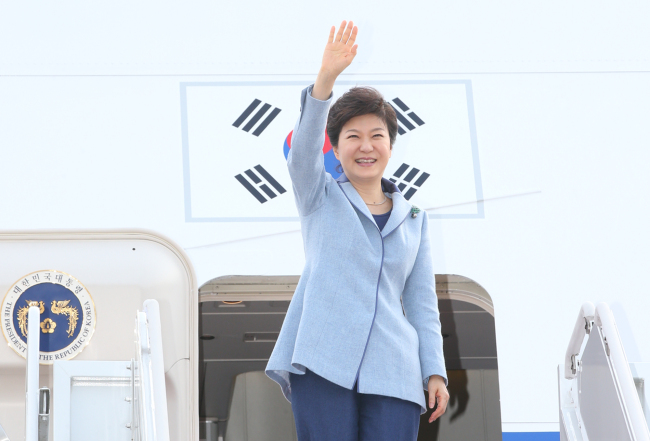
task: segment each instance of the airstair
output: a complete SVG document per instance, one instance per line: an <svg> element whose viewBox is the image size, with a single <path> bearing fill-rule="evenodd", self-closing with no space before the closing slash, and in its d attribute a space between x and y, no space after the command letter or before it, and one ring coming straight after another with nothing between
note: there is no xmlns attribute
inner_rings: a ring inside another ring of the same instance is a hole
<svg viewBox="0 0 650 441"><path fill-rule="evenodd" d="M169 441L169 434L165 386L159 306L157 300L144 301L143 310L136 313L134 340L134 358L128 362L114 361L58 361L54 362L55 406L58 410L53 420L54 440L88 439L89 434L99 430L116 441ZM26 408L25 441L45 441L49 440L50 410L50 388L39 388L39 332L40 314L38 305L29 306L26 367ZM124 431L122 414L126 414L130 431ZM0 440L8 438L0 430Z"/></svg>
<svg viewBox="0 0 650 441"><path fill-rule="evenodd" d="M1 332L8 343L0 346L0 441L77 441L91 439L95 441L168 441L172 439L198 439L198 372L197 317L198 291L195 274L189 258L177 244L156 232L140 229L100 230L0 231L0 254L3 258L3 269L0 273Z"/></svg>
<svg viewBox="0 0 650 441"><path fill-rule="evenodd" d="M606 303L601 303L596 306L588 302L582 305L565 356L565 363L558 366L560 433L560 441L650 441L650 433L648 429L648 415L650 411L644 390L645 381L650 381L650 363L628 363L613 315Z"/></svg>

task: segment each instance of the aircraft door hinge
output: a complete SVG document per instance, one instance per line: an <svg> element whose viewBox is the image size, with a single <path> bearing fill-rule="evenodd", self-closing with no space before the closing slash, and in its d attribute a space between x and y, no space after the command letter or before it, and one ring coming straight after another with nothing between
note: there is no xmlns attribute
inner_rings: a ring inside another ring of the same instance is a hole
<svg viewBox="0 0 650 441"><path fill-rule="evenodd" d="M571 357L571 371L574 376L577 372L581 371L581 367L582 363L580 359L576 358L578 354L573 354Z"/></svg>

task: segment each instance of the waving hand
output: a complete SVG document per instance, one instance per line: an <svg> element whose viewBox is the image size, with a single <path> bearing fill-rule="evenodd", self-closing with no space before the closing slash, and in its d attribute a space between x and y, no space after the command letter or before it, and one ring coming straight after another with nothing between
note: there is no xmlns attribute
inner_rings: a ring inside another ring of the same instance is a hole
<svg viewBox="0 0 650 441"><path fill-rule="evenodd" d="M354 44L359 29L355 26L353 28L353 21L349 22L346 29L346 21L343 20L337 34L335 35L335 26L332 26L330 32L323 56L321 68L336 76L338 76L343 70L349 66L356 55L358 45Z"/></svg>
<svg viewBox="0 0 650 441"><path fill-rule="evenodd" d="M339 74L351 64L357 53L358 46L355 42L358 31L358 27L354 26L352 21L348 22L346 27L346 21L343 20L338 31L335 36L335 26L332 26L324 52L321 67L312 92L312 96L320 100L327 100L331 92L335 81Z"/></svg>

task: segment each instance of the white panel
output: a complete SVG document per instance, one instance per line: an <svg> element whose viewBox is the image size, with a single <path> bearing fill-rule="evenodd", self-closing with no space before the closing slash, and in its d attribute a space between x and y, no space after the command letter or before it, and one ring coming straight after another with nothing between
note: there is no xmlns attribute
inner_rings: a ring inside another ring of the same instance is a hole
<svg viewBox="0 0 650 441"><path fill-rule="evenodd" d="M339 0L328 2L328 7L292 0L273 2L257 0L244 3L199 1L190 2L138 3L119 1L89 4L70 0L47 4L3 2L0 11L0 41L13 43L0 46L0 75L120 75L239 74L316 73L330 26L339 24L344 18L359 25L359 54L349 71L357 73L421 73L538 72L650 70L650 46L640 43L650 41L650 29L647 25L650 4L638 0L593 2L586 0L568 2L560 0L530 1L504 0L480 2L470 0L378 2L368 0L351 3Z"/></svg>
<svg viewBox="0 0 650 441"><path fill-rule="evenodd" d="M127 425L132 422L132 404L125 398L132 397L131 380L130 361L55 361L53 368L54 387L53 392L53 432L55 441L77 441L86 440L91 433L94 440L103 441L129 441L131 437L131 430Z"/></svg>
<svg viewBox="0 0 650 441"><path fill-rule="evenodd" d="M83 378L73 379L71 386L70 405L70 441L82 441L88 439L89 434L93 435L93 440L100 441L131 441L131 431L127 426L131 421L130 404L124 399L131 396L130 377L124 377L119 380L114 378L100 381Z"/></svg>
<svg viewBox="0 0 650 441"><path fill-rule="evenodd" d="M625 409L625 404L621 399L617 384L616 373L611 369L605 349L600 328L594 325L593 333L588 340L582 356L584 367L579 379L579 409L584 422L589 439L595 441L622 440L636 440L632 435L628 426L629 422L626 418ZM602 403L611 403L607 406L603 406Z"/></svg>

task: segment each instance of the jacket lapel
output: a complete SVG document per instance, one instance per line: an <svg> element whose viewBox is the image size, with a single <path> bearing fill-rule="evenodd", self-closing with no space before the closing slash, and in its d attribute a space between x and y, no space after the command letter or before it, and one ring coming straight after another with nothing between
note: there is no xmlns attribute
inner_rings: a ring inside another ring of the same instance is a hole
<svg viewBox="0 0 650 441"><path fill-rule="evenodd" d="M398 227L410 213L412 206L403 196L399 190L392 193L393 208L387 222L381 231L382 237L385 237Z"/></svg>
<svg viewBox="0 0 650 441"><path fill-rule="evenodd" d="M391 181L382 177L381 181L384 191L389 192L393 205L390 216L381 232L381 236L384 237L390 233L402 223L411 209L411 204L405 200L397 186ZM376 225L376 223L366 204L358 193L345 174L343 172L336 180L338 184L354 207Z"/></svg>

